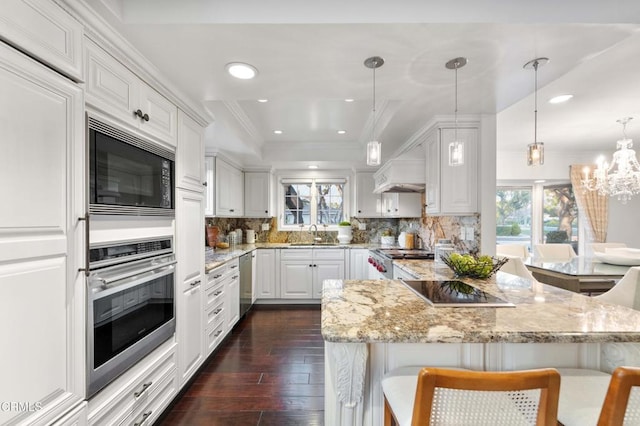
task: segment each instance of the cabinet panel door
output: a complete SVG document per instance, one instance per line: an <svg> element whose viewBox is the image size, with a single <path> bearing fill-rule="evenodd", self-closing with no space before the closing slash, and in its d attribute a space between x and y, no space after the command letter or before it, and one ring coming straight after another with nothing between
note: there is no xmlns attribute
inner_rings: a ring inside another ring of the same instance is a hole
<svg viewBox="0 0 640 426"><path fill-rule="evenodd" d="M440 144L439 131L435 131L427 137L426 144L426 179L425 196L426 212L432 214L439 213L440 209Z"/></svg>
<svg viewBox="0 0 640 426"><path fill-rule="evenodd" d="M203 130L201 126L183 112L179 110L178 115L178 140L176 170L176 186L184 189L188 189L199 192L203 192L205 188L204 163L204 147Z"/></svg>
<svg viewBox="0 0 640 426"><path fill-rule="evenodd" d="M356 280L364 280L368 279L368 273L369 265L368 261L369 255L369 250L365 249L350 249L350 264L349 279Z"/></svg>
<svg viewBox="0 0 640 426"><path fill-rule="evenodd" d="M0 116L2 164L0 168L0 197L2 204L0 216L0 333L3 337L3 348L0 352L0 401L21 401L42 404L42 409L28 413L0 409L0 425L17 415L29 416L23 423L35 424L51 422L83 399L86 383L84 379L86 350L84 337L85 277L77 271L84 262L84 223L77 220L84 212L84 134L82 90L70 81L0 41Z"/></svg>
<svg viewBox="0 0 640 426"><path fill-rule="evenodd" d="M242 216L243 192L244 192L243 183L243 173L223 160L216 158L215 165L215 205L216 215L223 216Z"/></svg>
<svg viewBox="0 0 640 426"><path fill-rule="evenodd" d="M457 129L458 140L464 143L464 164L460 166L448 166L448 144L454 140L455 129L441 129L441 135L442 141L441 148L442 152L441 165L441 180L440 211L443 213L473 213L477 211L477 129Z"/></svg>
<svg viewBox="0 0 640 426"><path fill-rule="evenodd" d="M140 120L133 112L140 108L139 101L139 90L140 80L130 71L98 46L88 40L86 52L87 75L86 88L86 102L103 111L108 113L137 128Z"/></svg>
<svg viewBox="0 0 640 426"><path fill-rule="evenodd" d="M7 40L61 72L78 81L82 80L82 50L83 30L82 25L52 1L44 0L3 0L0 10L0 38Z"/></svg>
<svg viewBox="0 0 640 426"><path fill-rule="evenodd" d="M276 268L275 249L260 249L256 251L256 274L255 272L257 290L254 293L258 299L271 299L279 297L276 284Z"/></svg>
<svg viewBox="0 0 640 426"><path fill-rule="evenodd" d="M235 272L227 281L225 292L227 296L227 305L226 309L228 314L227 318L228 322L227 325L227 329L230 330L236 324L239 319L240 313L240 299L239 274Z"/></svg>
<svg viewBox="0 0 640 426"><path fill-rule="evenodd" d="M313 275L314 273L313 282L313 298L322 298L323 280L334 279L345 279L344 261L324 261L314 260Z"/></svg>
<svg viewBox="0 0 640 426"><path fill-rule="evenodd" d="M180 284L183 291L188 289L192 282L197 279L202 279L204 266L204 238L203 195L179 189L176 213L176 252L178 261L177 268L177 283Z"/></svg>
<svg viewBox="0 0 640 426"><path fill-rule="evenodd" d="M205 157L205 177L206 181L205 192L205 216L213 216L216 214L215 207L215 157Z"/></svg>
<svg viewBox="0 0 640 426"><path fill-rule="evenodd" d="M270 173L266 172L245 172L244 177L244 217L266 217L270 216L269 200L270 190Z"/></svg>
<svg viewBox="0 0 640 426"><path fill-rule="evenodd" d="M284 299L304 299L313 297L313 290L312 286L313 274L312 259L304 261L281 261L281 297Z"/></svg>
<svg viewBox="0 0 640 426"><path fill-rule="evenodd" d="M356 206L354 216L361 218L376 218L381 216L382 211L381 198L380 194L374 194L375 182L373 177L374 173L363 172L356 175Z"/></svg>
<svg viewBox="0 0 640 426"><path fill-rule="evenodd" d="M177 338L180 357L179 360L179 371L181 383L184 384L199 367L203 359L203 347L204 331L202 309L203 309L202 294L203 285L197 285L180 294L181 300L178 306L182 308L178 313L177 322L179 329Z"/></svg>
<svg viewBox="0 0 640 426"><path fill-rule="evenodd" d="M177 135L177 107L154 89L140 81L140 107L143 113L148 114L149 120L140 120L142 130L174 146L176 145Z"/></svg>

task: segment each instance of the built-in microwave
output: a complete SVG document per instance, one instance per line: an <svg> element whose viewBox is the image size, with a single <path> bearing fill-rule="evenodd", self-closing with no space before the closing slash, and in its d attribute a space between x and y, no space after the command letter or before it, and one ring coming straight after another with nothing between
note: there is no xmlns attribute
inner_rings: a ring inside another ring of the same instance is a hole
<svg viewBox="0 0 640 426"><path fill-rule="evenodd" d="M126 132L89 116L88 120L89 162L89 213L94 214L151 216L174 216L174 179L175 153L157 144Z"/></svg>

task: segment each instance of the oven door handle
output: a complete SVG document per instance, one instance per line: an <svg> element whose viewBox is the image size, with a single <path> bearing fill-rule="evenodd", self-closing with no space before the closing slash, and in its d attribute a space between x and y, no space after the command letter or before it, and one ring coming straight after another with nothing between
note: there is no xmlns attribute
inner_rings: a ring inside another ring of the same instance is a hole
<svg viewBox="0 0 640 426"><path fill-rule="evenodd" d="M169 269L173 269L172 265L175 265L178 261L174 260L172 261L139 269L132 273L123 274L105 279L99 277L99 280L103 283L103 287L107 288L114 287L113 283L127 279L127 278L151 271L158 270L158 274L154 274L153 276L160 277L166 275L166 273L161 275L161 272Z"/></svg>

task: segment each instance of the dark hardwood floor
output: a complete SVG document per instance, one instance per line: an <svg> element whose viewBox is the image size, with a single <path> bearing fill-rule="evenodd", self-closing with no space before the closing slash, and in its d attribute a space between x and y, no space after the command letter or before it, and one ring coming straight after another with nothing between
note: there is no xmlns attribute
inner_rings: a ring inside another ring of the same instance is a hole
<svg viewBox="0 0 640 426"><path fill-rule="evenodd" d="M214 426L221 425L243 426L248 425L298 425L311 426L324 424L324 346L320 331L320 309L315 307L304 307L268 308L255 306L241 321L187 390L158 424L164 426L187 425L191 426L202 425Z"/></svg>

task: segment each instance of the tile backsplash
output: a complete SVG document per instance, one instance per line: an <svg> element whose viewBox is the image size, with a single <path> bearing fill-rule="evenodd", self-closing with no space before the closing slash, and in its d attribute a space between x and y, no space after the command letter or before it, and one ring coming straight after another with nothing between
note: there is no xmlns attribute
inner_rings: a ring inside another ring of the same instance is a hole
<svg viewBox="0 0 640 426"><path fill-rule="evenodd" d="M469 216L424 216L420 218L411 218L395 219L383 218L365 219L351 218L352 231L353 235L352 243L379 243L381 234L384 230L389 229L396 239L399 234L411 228L416 230L422 247L428 249L433 249L438 240L444 238L450 239L459 251L475 253L480 249L480 216L477 214ZM308 231L309 227L304 227L299 231L278 231L276 218L206 218L206 224L218 226L223 234L238 228L244 231L251 229L256 232L256 242L288 243L303 242L312 242L313 236ZM318 236L329 242L337 242L337 231L323 231L322 226L318 226ZM261 226L265 223L269 223L270 231L263 231ZM366 230L362 231L358 229L361 223L366 225ZM463 228L465 232L465 238L461 238Z"/></svg>

